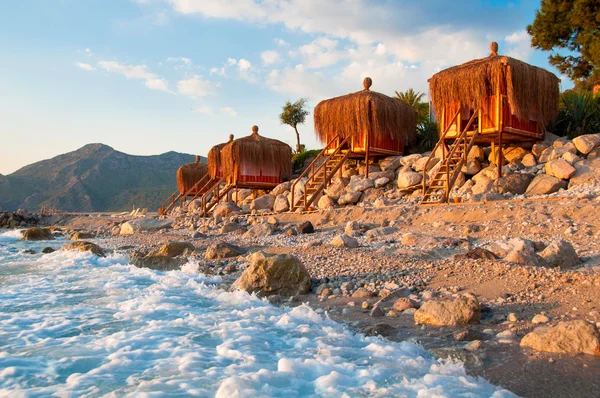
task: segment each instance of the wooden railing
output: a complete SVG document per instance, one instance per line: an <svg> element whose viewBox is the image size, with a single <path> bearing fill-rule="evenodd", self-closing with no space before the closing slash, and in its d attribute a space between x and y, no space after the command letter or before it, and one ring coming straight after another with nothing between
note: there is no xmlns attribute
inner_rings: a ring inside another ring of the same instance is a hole
<svg viewBox="0 0 600 398"><path fill-rule="evenodd" d="M176 190L173 194L164 201L161 206L158 210L159 215L166 215L168 212L175 204L180 198L182 196L179 191L180 190ZM165 205L167 205L166 209ZM168 205L166 204L169 203Z"/></svg>

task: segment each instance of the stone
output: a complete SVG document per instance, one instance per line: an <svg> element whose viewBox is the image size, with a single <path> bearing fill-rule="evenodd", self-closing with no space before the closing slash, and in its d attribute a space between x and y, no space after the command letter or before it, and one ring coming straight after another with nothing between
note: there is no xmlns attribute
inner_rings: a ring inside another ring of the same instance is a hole
<svg viewBox="0 0 600 398"><path fill-rule="evenodd" d="M492 260L497 259L497 256L492 252L483 248L478 247L467 251L466 253L457 255L456 254L455 259L485 259Z"/></svg>
<svg viewBox="0 0 600 398"><path fill-rule="evenodd" d="M97 256L102 257L106 257L104 250L97 245L93 243L79 240L80 241L75 241L67 244L61 247L61 250L66 251L90 252Z"/></svg>
<svg viewBox="0 0 600 398"><path fill-rule="evenodd" d="M206 250L204 258L211 260L227 258L236 257L246 253L247 251L235 245L226 242L212 243Z"/></svg>
<svg viewBox="0 0 600 398"><path fill-rule="evenodd" d="M580 160L580 157L570 152L566 152L561 158L571 165L575 164L576 162Z"/></svg>
<svg viewBox="0 0 600 398"><path fill-rule="evenodd" d="M398 229L394 227L382 227L378 228L375 228L370 230L366 232L366 236L370 238L373 238L380 237L392 234L398 231Z"/></svg>
<svg viewBox="0 0 600 398"><path fill-rule="evenodd" d="M385 315L385 313L383 309L379 306L376 305L375 307L374 305L370 312L370 316L373 317L381 317Z"/></svg>
<svg viewBox="0 0 600 398"><path fill-rule="evenodd" d="M397 187L402 189L412 187L421 183L423 176L419 173L408 171L410 172L403 172L398 174Z"/></svg>
<svg viewBox="0 0 600 398"><path fill-rule="evenodd" d="M533 179L525 191L525 195L528 196L547 195L558 191L567 187L566 181L560 179L550 175L544 174L537 174Z"/></svg>
<svg viewBox="0 0 600 398"><path fill-rule="evenodd" d="M410 308L418 308L418 304L414 301L409 298L405 297L403 297L396 300L393 305L393 310L398 312L402 312Z"/></svg>
<svg viewBox="0 0 600 398"><path fill-rule="evenodd" d="M163 229L171 228L172 223L168 220L158 220L150 218L140 218L126 222L121 225L120 232L121 235L129 235L142 232L152 232L157 231Z"/></svg>
<svg viewBox="0 0 600 398"><path fill-rule="evenodd" d="M341 195L338 200L338 204L342 205L355 204L359 201L362 195L363 194L359 191L354 191L356 192L346 192Z"/></svg>
<svg viewBox="0 0 600 398"><path fill-rule="evenodd" d="M358 240L345 234L342 234L335 237L330 241L330 245L341 247L356 248L359 246Z"/></svg>
<svg viewBox="0 0 600 398"><path fill-rule="evenodd" d="M255 238L264 237L272 235L275 229L274 225L268 224L256 224L250 228L244 233L243 238Z"/></svg>
<svg viewBox="0 0 600 398"><path fill-rule="evenodd" d="M291 181L286 181L276 186L271 192L272 195L276 197L286 192L291 191L291 189L293 182Z"/></svg>
<svg viewBox="0 0 600 398"><path fill-rule="evenodd" d="M575 321L560 322L556 327L539 327L534 330L523 337L520 344L523 347L529 347L535 350L554 353L577 354L583 353L591 355L600 356L600 335L597 328L593 325L581 320L573 320Z"/></svg>
<svg viewBox="0 0 600 398"><path fill-rule="evenodd" d="M277 213L280 213L289 211L290 207L290 205L287 196L282 194L280 194L276 196L273 206L273 211Z"/></svg>
<svg viewBox="0 0 600 398"><path fill-rule="evenodd" d="M360 287L353 292L351 296L354 298L369 298L374 297L374 293L362 287Z"/></svg>
<svg viewBox="0 0 600 398"><path fill-rule="evenodd" d="M520 161L529 153L526 149L519 147L508 147L503 150L504 160L505 158L505 163L511 163L515 162Z"/></svg>
<svg viewBox="0 0 600 398"><path fill-rule="evenodd" d="M24 231L21 240L28 241L53 240L55 239L50 229L44 228L32 227Z"/></svg>
<svg viewBox="0 0 600 398"><path fill-rule="evenodd" d="M475 323L480 320L481 314L479 303L475 297L471 296L462 296L453 301L429 301L425 303L415 312L414 317L415 323L436 326L463 326L471 323Z"/></svg>
<svg viewBox="0 0 600 398"><path fill-rule="evenodd" d="M521 164L526 167L533 167L537 165L537 162L534 155L530 153L527 153L521 160Z"/></svg>
<svg viewBox="0 0 600 398"><path fill-rule="evenodd" d="M533 318L531 322L534 324L540 324L547 323L551 320L545 315L541 314L536 314Z"/></svg>
<svg viewBox="0 0 600 398"><path fill-rule="evenodd" d="M228 222L223 224L220 230L220 234L225 234L233 232L240 230L244 228L243 226L236 222Z"/></svg>
<svg viewBox="0 0 600 398"><path fill-rule="evenodd" d="M469 175L474 175L481 171L481 165L479 161L475 159L468 159L466 163L463 165L461 170L464 174Z"/></svg>
<svg viewBox="0 0 600 398"><path fill-rule="evenodd" d="M364 177L357 175L351 177L349 184L346 186L346 190L350 192L363 192L368 189L374 187L374 181L370 178Z"/></svg>
<svg viewBox="0 0 600 398"><path fill-rule="evenodd" d="M572 177L576 173L576 169L563 159L557 159L547 163L545 168L546 174L556 177L560 179L568 179Z"/></svg>
<svg viewBox="0 0 600 398"><path fill-rule="evenodd" d="M475 185L471 188L471 193L474 195L484 194L489 192L492 190L493 186L493 181L489 179L485 178L480 178L475 181Z"/></svg>
<svg viewBox="0 0 600 398"><path fill-rule="evenodd" d="M300 234L311 234L315 232L315 230L313 224L309 221L304 221L298 225L297 229Z"/></svg>
<svg viewBox="0 0 600 398"><path fill-rule="evenodd" d="M55 252L55 251L56 250L51 247L46 247L42 249L42 253L47 254Z"/></svg>
<svg viewBox="0 0 600 398"><path fill-rule="evenodd" d="M275 196L274 196L270 194L266 194L259 197L253 200L250 206L251 210L272 210L275 202Z"/></svg>
<svg viewBox="0 0 600 398"><path fill-rule="evenodd" d="M92 233L81 231L80 233L79 231L70 236L70 240L79 240L90 239L94 238L94 235Z"/></svg>
<svg viewBox="0 0 600 398"><path fill-rule="evenodd" d="M512 313L509 313L506 320L511 323L515 323L518 322L518 318L517 318L516 314Z"/></svg>
<svg viewBox="0 0 600 398"><path fill-rule="evenodd" d="M213 216L229 217L234 215L241 214L241 209L233 202L223 202L216 205L213 211Z"/></svg>
<svg viewBox="0 0 600 398"><path fill-rule="evenodd" d="M415 172L422 172L425 168L426 164L427 166L427 171L431 170L436 164L440 162L440 159L436 157L432 157L430 160L428 157L422 157L415 162L412 168L413 168Z"/></svg>
<svg viewBox="0 0 600 398"><path fill-rule="evenodd" d="M543 144L537 143L533 145L532 150L532 154L536 157L540 157L543 152L548 148L548 146Z"/></svg>
<svg viewBox="0 0 600 398"><path fill-rule="evenodd" d="M469 351L475 351L480 350L483 344L481 340L474 340L470 342L466 344L465 343L464 349L468 350Z"/></svg>
<svg viewBox="0 0 600 398"><path fill-rule="evenodd" d="M469 160L475 160L479 162L481 162L485 160L485 154L483 150L480 146L475 145L473 146L472 146L467 156L468 161Z"/></svg>
<svg viewBox="0 0 600 398"><path fill-rule="evenodd" d="M319 200L317 206L320 210L327 210L331 209L335 206L335 202L334 201L331 197L327 195L323 195Z"/></svg>
<svg viewBox="0 0 600 398"><path fill-rule="evenodd" d="M539 255L534 252L533 248L527 247L521 249L515 249L510 252L504 257L504 261L512 263L521 265L538 266L546 266L545 262Z"/></svg>
<svg viewBox="0 0 600 398"><path fill-rule="evenodd" d="M385 171L388 170L396 171L400 166L402 157L400 156L393 156L382 159L379 164L380 168Z"/></svg>
<svg viewBox="0 0 600 398"><path fill-rule="evenodd" d="M493 184L493 191L498 193L505 194L524 194L534 177L534 176L530 174L525 174L520 173L516 174L510 174L497 179Z"/></svg>
<svg viewBox="0 0 600 398"><path fill-rule="evenodd" d="M586 135L582 135L574 138L572 141L578 151L584 155L588 154L594 149L600 145L600 134L588 134Z"/></svg>
<svg viewBox="0 0 600 398"><path fill-rule="evenodd" d="M357 221L353 220L347 222L344 232L347 234L351 234L355 231L360 231L361 229L361 225Z"/></svg>
<svg viewBox="0 0 600 398"><path fill-rule="evenodd" d="M540 254L547 264L553 267L564 268L571 268L579 265L581 261L572 245L568 242L563 240L555 240L543 250Z"/></svg>
<svg viewBox="0 0 600 398"><path fill-rule="evenodd" d="M386 186L390 181L390 179L386 177L380 177L374 181L374 184L375 188L380 188Z"/></svg>
<svg viewBox="0 0 600 398"><path fill-rule="evenodd" d="M158 249L152 251L147 255L152 255L172 257L177 257L177 256L190 254L196 249L191 243L187 242L169 242Z"/></svg>
<svg viewBox="0 0 600 398"><path fill-rule="evenodd" d="M346 184L345 185L343 181L335 181L337 182L332 182L325 190L326 195L330 197L334 202L339 200L340 197L344 192Z"/></svg>
<svg viewBox="0 0 600 398"><path fill-rule="evenodd" d="M499 240L494 242L489 246L489 250L499 257L504 257L514 250L522 251L526 250L530 250L534 251L535 249L533 242L525 239L517 238L513 238L508 240Z"/></svg>
<svg viewBox="0 0 600 398"><path fill-rule="evenodd" d="M412 154L407 156L403 156L400 160L400 165L405 166L412 167L418 160L422 158L422 154Z"/></svg>
<svg viewBox="0 0 600 398"><path fill-rule="evenodd" d="M252 255L250 261L250 265L234 283L233 287L243 290L249 293L255 293L260 296L280 295L287 296L295 296L305 294L310 291L310 276L304 266L295 256L288 254L269 255L262 252L257 252Z"/></svg>
<svg viewBox="0 0 600 398"><path fill-rule="evenodd" d="M600 157L590 160L583 160L575 164L575 168L576 172L571 178L569 182L568 189L583 185L591 185L597 182L600 178Z"/></svg>
<svg viewBox="0 0 600 398"><path fill-rule="evenodd" d="M411 247L420 246L426 246L434 244L438 241L431 236L412 233L407 233L402 236L401 241L403 245Z"/></svg>

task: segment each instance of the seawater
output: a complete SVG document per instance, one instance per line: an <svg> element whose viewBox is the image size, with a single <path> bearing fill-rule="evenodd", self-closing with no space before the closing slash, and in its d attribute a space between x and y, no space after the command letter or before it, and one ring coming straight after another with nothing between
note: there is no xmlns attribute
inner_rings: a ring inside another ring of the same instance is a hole
<svg viewBox="0 0 600 398"><path fill-rule="evenodd" d="M240 292L225 292L219 288L220 278L198 275L192 263L181 271L161 272L132 267L124 255L114 254L102 259L88 253L58 251L50 254L39 253L44 246L60 247L63 242L19 242L21 232L0 230L0 396L128 396L307 397L508 397L513 395L482 380L467 376L461 364L438 362L426 351L414 344L389 342L379 337L367 337L356 333L303 305L293 308L274 307L265 300ZM34 249L39 254L24 254L25 249Z"/></svg>

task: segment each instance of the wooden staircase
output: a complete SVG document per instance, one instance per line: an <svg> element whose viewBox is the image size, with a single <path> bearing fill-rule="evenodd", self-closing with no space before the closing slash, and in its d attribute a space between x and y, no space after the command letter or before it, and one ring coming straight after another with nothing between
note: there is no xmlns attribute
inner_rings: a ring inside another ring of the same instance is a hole
<svg viewBox="0 0 600 398"><path fill-rule="evenodd" d="M180 203L180 207L183 207L184 203L188 197L192 197L191 201L195 200L197 198L205 192L212 188L217 181L219 181L219 178L212 178L207 174L202 178L192 187L188 191L183 194L180 193L179 190L175 191L170 197L166 199L158 210L159 215L167 215L175 205L178 201ZM192 195L191 192L197 192L192 196Z"/></svg>
<svg viewBox="0 0 600 398"><path fill-rule="evenodd" d="M469 121L461 132L456 137L452 137L453 141L449 147L447 144L448 139L446 136L460 113L460 108L456 113L436 146L429 157L423 171L423 193L421 204L428 204L447 203L450 198L450 194L455 182L459 175L464 164L466 163L468 154L475 142L479 134L478 128L469 136L469 130L479 113L479 109L475 110ZM442 150L442 157L438 171L437 171L428 182L428 166L436 153L441 146Z"/></svg>
<svg viewBox="0 0 600 398"><path fill-rule="evenodd" d="M200 198L201 202L201 210L199 214L200 217L204 217L209 215L216 205L233 189L233 185L226 182L227 178L225 176L220 178L216 178L211 180L210 184Z"/></svg>
<svg viewBox="0 0 600 398"><path fill-rule="evenodd" d="M348 137L342 140L338 135L332 140L331 140L313 161L297 179L292 186L291 190L292 194L291 201L292 205L290 211L307 211L318 197L323 190L327 187L335 173L339 171L348 158L350 153L348 150L342 150L343 146L349 141ZM305 176L306 178L304 193L298 197L295 194L296 186ZM327 155L326 152L335 142L339 142L331 154Z"/></svg>

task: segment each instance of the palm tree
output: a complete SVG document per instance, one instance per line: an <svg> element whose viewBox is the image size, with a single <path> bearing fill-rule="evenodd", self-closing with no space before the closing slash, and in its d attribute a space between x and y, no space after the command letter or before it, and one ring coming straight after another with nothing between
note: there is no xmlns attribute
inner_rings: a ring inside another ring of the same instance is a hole
<svg viewBox="0 0 600 398"><path fill-rule="evenodd" d="M405 92L401 92L395 91L396 97L399 100L409 105L414 109L417 114L417 125L423 125L429 121L429 104L426 102L422 102L422 99L426 94L418 92L411 88L410 88Z"/></svg>

